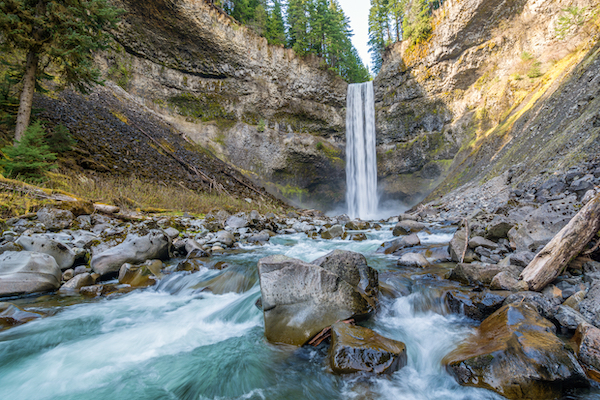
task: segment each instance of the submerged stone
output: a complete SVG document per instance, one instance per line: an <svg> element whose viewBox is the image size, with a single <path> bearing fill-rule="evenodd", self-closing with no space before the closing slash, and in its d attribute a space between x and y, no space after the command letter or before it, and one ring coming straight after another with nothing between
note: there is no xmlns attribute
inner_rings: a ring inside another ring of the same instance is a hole
<svg viewBox="0 0 600 400"><path fill-rule="evenodd" d="M339 322L331 326L331 344L329 352L329 360L332 371L338 374L348 374L362 372L381 374L390 374L404 367L407 363L406 347L404 343L384 337L369 329Z"/></svg>

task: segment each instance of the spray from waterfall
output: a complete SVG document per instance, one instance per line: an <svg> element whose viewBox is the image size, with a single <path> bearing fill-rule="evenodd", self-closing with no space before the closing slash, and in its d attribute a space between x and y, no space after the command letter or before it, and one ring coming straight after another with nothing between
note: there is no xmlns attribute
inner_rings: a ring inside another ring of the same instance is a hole
<svg viewBox="0 0 600 400"><path fill-rule="evenodd" d="M349 85L347 98L346 137L346 177L347 187L346 198L348 209L348 213L351 218L358 218L365 219L374 218L377 213L378 202L377 193L377 179L375 125L374 94L372 81L358 84Z"/></svg>

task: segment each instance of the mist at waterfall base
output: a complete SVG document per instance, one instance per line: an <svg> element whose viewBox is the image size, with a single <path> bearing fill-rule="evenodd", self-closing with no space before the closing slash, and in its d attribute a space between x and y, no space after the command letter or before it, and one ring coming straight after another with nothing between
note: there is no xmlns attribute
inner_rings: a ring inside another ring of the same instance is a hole
<svg viewBox="0 0 600 400"><path fill-rule="evenodd" d="M388 200L383 204L379 204L377 173L376 137L373 81L349 85L347 94L346 137L346 209L335 209L331 214L346 212L352 218L359 218L364 220L384 218L404 212L408 207L399 201Z"/></svg>

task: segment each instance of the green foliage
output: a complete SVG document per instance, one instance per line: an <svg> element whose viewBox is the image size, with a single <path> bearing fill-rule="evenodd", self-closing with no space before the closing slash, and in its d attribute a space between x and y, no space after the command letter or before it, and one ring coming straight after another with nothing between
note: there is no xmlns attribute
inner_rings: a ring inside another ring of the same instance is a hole
<svg viewBox="0 0 600 400"><path fill-rule="evenodd" d="M126 89L130 81L132 74L130 67L118 61L109 68L108 73L108 77L120 86L121 88Z"/></svg>
<svg viewBox="0 0 600 400"><path fill-rule="evenodd" d="M39 64L43 66L53 65L60 74L65 84L71 84L81 91L85 93L93 83L100 83L100 74L93 62L93 51L107 49L110 37L107 30L115 25L121 11L110 5L107 0L74 0L64 1L42 0L5 0L0 2L0 27L2 44L10 48L23 50L26 54L31 52L44 57Z"/></svg>
<svg viewBox="0 0 600 400"><path fill-rule="evenodd" d="M264 132L266 128L266 121L263 119L261 119L258 124L257 131L260 132Z"/></svg>
<svg viewBox="0 0 600 400"><path fill-rule="evenodd" d="M534 56L530 53L526 51L523 51L520 57L521 57L521 60L525 61L529 61L534 59Z"/></svg>
<svg viewBox="0 0 600 400"><path fill-rule="evenodd" d="M53 131L49 139L48 138L48 143L50 150L56 153L60 153L70 151L72 147L76 142L68 128L61 124L55 126Z"/></svg>
<svg viewBox="0 0 600 400"><path fill-rule="evenodd" d="M21 78L21 74L9 63L3 62L7 67L7 69L2 77L0 81L0 123L9 127L13 127L15 123L15 116L17 112L19 102L14 89L15 85L18 84Z"/></svg>
<svg viewBox="0 0 600 400"><path fill-rule="evenodd" d="M527 76L532 79L538 78L544 74L541 71L541 62L537 61L534 61L531 66L528 72L527 71Z"/></svg>
<svg viewBox="0 0 600 400"><path fill-rule="evenodd" d="M272 9L268 16L268 20L266 37L269 43L275 45L284 45L286 42L285 26L283 17L282 12L281 2L278 0L274 0L274 4Z"/></svg>
<svg viewBox="0 0 600 400"><path fill-rule="evenodd" d="M556 25L555 30L556 37L560 40L564 40L569 32L574 28L582 26L586 22L585 15L585 8L581 8L576 6L570 6L562 10L563 14L559 18Z"/></svg>
<svg viewBox="0 0 600 400"><path fill-rule="evenodd" d="M45 140L45 132L43 127L39 121L28 127L21 141L15 143L15 146L7 146L1 149L5 158L0 160L0 164L3 168L5 173L10 177L38 181L44 180L44 173L54 167L52 161L56 160L56 154L51 152L49 147Z"/></svg>

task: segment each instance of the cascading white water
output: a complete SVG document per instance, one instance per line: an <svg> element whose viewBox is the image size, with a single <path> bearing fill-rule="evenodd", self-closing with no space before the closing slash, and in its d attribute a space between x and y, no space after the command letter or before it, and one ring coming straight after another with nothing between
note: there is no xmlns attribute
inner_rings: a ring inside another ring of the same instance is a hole
<svg viewBox="0 0 600 400"><path fill-rule="evenodd" d="M353 84L349 85L347 96L346 139L346 179L347 187L346 198L349 217L354 218L368 219L376 215L378 206L377 189L377 181L375 125L374 94L372 81L367 83Z"/></svg>

